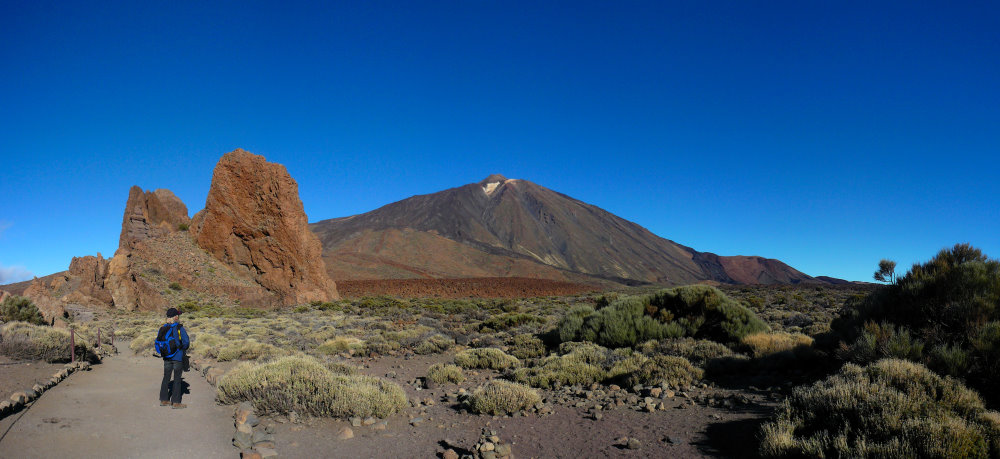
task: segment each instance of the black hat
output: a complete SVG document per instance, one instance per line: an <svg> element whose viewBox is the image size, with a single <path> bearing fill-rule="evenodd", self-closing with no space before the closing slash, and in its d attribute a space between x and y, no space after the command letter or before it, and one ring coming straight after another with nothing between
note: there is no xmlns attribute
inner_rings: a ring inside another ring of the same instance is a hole
<svg viewBox="0 0 1000 459"><path fill-rule="evenodd" d="M175 308L169 308L166 313L166 317L169 318L180 315L182 313Z"/></svg>

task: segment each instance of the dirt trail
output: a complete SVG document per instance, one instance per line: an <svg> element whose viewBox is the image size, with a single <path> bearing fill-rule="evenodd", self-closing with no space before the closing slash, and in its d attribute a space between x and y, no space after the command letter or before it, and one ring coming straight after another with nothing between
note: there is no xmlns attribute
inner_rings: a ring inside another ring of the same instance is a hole
<svg viewBox="0 0 1000 459"><path fill-rule="evenodd" d="M58 385L46 392L25 411L0 420L0 434L13 426L0 443L0 457L23 458L79 457L92 458L150 458L183 457L216 458L238 457L238 452L231 444L233 429L232 408L215 405L213 388L195 372L184 373L184 379L189 385L182 401L189 407L177 410L159 406L158 398L159 382L162 375L162 360L123 354L106 359L90 371L75 373Z"/></svg>

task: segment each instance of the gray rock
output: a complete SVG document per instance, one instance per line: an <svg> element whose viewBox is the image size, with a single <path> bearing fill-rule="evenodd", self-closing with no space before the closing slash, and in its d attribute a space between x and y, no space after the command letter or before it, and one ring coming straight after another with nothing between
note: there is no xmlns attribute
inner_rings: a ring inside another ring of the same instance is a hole
<svg viewBox="0 0 1000 459"><path fill-rule="evenodd" d="M508 457L512 455L512 448L510 444L505 443L501 443L496 445L495 451L498 456L503 457Z"/></svg>
<svg viewBox="0 0 1000 459"><path fill-rule="evenodd" d="M274 442L274 435L267 433L262 430L257 430L253 432L252 439L254 444L262 442Z"/></svg>
<svg viewBox="0 0 1000 459"><path fill-rule="evenodd" d="M279 456L276 450L271 448L260 448L256 450L261 456L263 458L274 458Z"/></svg>
<svg viewBox="0 0 1000 459"><path fill-rule="evenodd" d="M366 426L370 426L376 423L376 419L372 417L369 416L362 421L362 425Z"/></svg>
<svg viewBox="0 0 1000 459"><path fill-rule="evenodd" d="M413 426L417 426L423 422L425 420L421 417L418 417L410 420L410 424Z"/></svg>
<svg viewBox="0 0 1000 459"><path fill-rule="evenodd" d="M637 450L641 448L641 443L638 439L634 438L629 438L627 442L627 448L633 450Z"/></svg>
<svg viewBox="0 0 1000 459"><path fill-rule="evenodd" d="M253 445L251 433L238 430L234 436L233 441L233 445L241 449L250 449Z"/></svg>
<svg viewBox="0 0 1000 459"><path fill-rule="evenodd" d="M682 444L683 442L683 438L677 436L669 435L665 437L664 437L663 441L667 443L676 445L678 444Z"/></svg>
<svg viewBox="0 0 1000 459"><path fill-rule="evenodd" d="M360 427L362 424L362 419L359 417L352 417L349 419L352 427Z"/></svg>

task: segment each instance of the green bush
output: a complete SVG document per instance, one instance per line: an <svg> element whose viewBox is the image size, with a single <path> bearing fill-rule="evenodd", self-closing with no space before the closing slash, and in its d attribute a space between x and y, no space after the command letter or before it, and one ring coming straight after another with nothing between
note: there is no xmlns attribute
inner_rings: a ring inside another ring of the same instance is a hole
<svg viewBox="0 0 1000 459"><path fill-rule="evenodd" d="M336 373L314 359L306 357L292 356L265 363L243 363L232 370L221 379L218 386L218 399L224 403L251 402L259 413L286 413L292 411L302 414L331 417L374 416L383 418L401 411L407 404L405 392L398 385L371 376L340 374Z"/></svg>
<svg viewBox="0 0 1000 459"><path fill-rule="evenodd" d="M744 335L769 331L769 327L753 313L715 288L701 285L695 285L663 290L654 294L621 298L598 310L582 307L572 309L556 328L561 341L590 341L609 347L632 347L645 341L686 336L724 342L738 342Z"/></svg>
<svg viewBox="0 0 1000 459"><path fill-rule="evenodd" d="M171 282L168 287L172 290L178 291L182 290L182 286L177 282Z"/></svg>
<svg viewBox="0 0 1000 459"><path fill-rule="evenodd" d="M504 370L519 367L521 363L519 359L510 355L499 349L493 348L478 348L476 349L470 349L457 353L454 358L455 363L462 368L471 369L483 369Z"/></svg>
<svg viewBox="0 0 1000 459"><path fill-rule="evenodd" d="M490 414L494 415L511 414L533 406L541 402L540 396L534 389L517 383L500 380L491 380L473 392L469 399L470 411L477 413Z"/></svg>
<svg viewBox="0 0 1000 459"><path fill-rule="evenodd" d="M15 295L11 295L4 299L0 306L0 320L7 322L19 321L39 325L48 325L44 318L36 306L28 298Z"/></svg>
<svg viewBox="0 0 1000 459"><path fill-rule="evenodd" d="M852 362L863 364L885 356L897 356L927 365L933 370L959 377L983 394L991 405L1000 403L1000 393L992 389L1000 385L997 359L1000 343L1000 261L987 258L982 252L967 244L959 244L950 249L943 250L928 262L915 265L894 284L883 286L864 297L848 301L838 319L833 322L832 329L848 348L842 355Z"/></svg>
<svg viewBox="0 0 1000 459"><path fill-rule="evenodd" d="M427 378L439 384L448 383L460 383L465 380L461 367L455 366L456 365L437 363L428 368L427 374Z"/></svg>
<svg viewBox="0 0 1000 459"><path fill-rule="evenodd" d="M760 454L767 457L997 457L1000 453L1000 414L985 409L978 395L955 379L939 376L921 365L898 359L885 359L864 367L846 364L839 373L812 385L796 388L774 420L762 427Z"/></svg>

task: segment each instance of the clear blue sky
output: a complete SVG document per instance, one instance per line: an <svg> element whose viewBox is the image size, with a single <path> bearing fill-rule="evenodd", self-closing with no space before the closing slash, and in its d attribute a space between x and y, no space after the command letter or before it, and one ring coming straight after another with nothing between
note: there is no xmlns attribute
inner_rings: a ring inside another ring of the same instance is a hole
<svg viewBox="0 0 1000 459"><path fill-rule="evenodd" d="M970 242L994 258L1000 256L1000 159L1000 2L968 2L586 2L443 1L439 2L54 2L30 0L0 2L0 284L66 269L71 256L115 252L128 187L171 188L194 213L203 207L216 160L238 146L285 165L296 180L310 221L362 213L397 200L478 181L492 173L530 180L605 209L696 250L778 258L807 273L868 281L880 258L894 259L904 268L958 242Z"/></svg>

